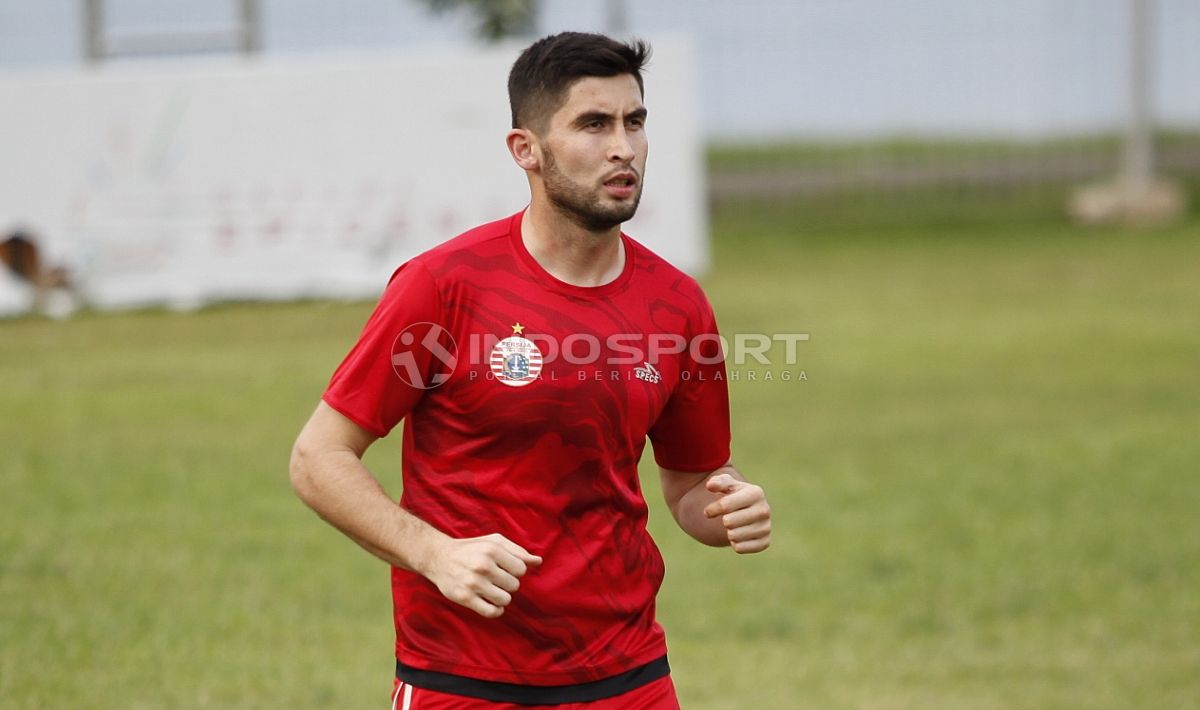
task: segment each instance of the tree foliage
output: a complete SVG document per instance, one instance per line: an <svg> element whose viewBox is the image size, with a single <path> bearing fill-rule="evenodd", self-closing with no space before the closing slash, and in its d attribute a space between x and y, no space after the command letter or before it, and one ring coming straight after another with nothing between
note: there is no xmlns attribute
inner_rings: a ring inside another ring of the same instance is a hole
<svg viewBox="0 0 1200 710"><path fill-rule="evenodd" d="M480 36L490 41L497 41L506 37L526 34L532 30L535 10L535 0L422 0L434 13L443 13L461 8L468 8L478 19L477 31Z"/></svg>

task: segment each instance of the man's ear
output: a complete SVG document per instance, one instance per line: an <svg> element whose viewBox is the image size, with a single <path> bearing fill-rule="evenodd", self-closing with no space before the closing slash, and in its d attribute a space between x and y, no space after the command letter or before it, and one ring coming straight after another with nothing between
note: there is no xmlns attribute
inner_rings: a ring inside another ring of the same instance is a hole
<svg viewBox="0 0 1200 710"><path fill-rule="evenodd" d="M506 136L506 142L511 155L518 166L527 171L536 170L540 167L540 147L537 143L537 137L530 129L511 129Z"/></svg>

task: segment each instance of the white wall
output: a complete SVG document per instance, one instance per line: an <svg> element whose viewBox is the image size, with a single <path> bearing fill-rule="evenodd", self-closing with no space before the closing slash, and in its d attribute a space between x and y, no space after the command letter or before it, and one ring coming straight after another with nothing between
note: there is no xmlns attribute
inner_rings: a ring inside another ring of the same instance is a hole
<svg viewBox="0 0 1200 710"><path fill-rule="evenodd" d="M524 175L511 161L503 141L510 122L505 79L519 46L487 50L412 54L272 58L265 61L177 60L0 76L0 219L28 225L45 238L53 258L73 267L90 302L104 309L165 302L182 308L214 299L376 295L393 269L406 258L475 225L519 211L529 199ZM658 40L653 79L648 77L651 148L646 191L639 214L626 231L681 267L696 272L707 265L707 228L692 48L686 41Z"/></svg>

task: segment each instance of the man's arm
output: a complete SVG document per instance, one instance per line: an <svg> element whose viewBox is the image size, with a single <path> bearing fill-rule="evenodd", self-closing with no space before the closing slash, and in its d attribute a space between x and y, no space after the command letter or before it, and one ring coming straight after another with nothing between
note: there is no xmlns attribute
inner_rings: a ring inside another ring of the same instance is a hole
<svg viewBox="0 0 1200 710"><path fill-rule="evenodd" d="M770 508L762 488L746 481L731 463L727 463L711 473L683 472L660 468L660 477L666 503L679 526L696 540L711 546L732 546L734 551L742 554L761 552L769 546L771 529Z"/></svg>
<svg viewBox="0 0 1200 710"><path fill-rule="evenodd" d="M321 517L376 556L393 565L419 573L434 583L445 597L491 619L500 616L519 587L519 580L531 566L541 565L541 559L499 534L463 539L453 539L395 504L360 459L376 438L322 401L294 443L289 469L292 485L299 497Z"/></svg>

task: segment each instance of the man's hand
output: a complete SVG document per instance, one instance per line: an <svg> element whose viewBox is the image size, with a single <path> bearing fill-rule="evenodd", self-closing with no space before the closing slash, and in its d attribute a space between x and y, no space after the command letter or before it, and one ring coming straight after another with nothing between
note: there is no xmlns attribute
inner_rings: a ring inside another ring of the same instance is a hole
<svg viewBox="0 0 1200 710"><path fill-rule="evenodd" d="M762 488L723 472L707 479L706 487L709 492L716 494L720 497L705 507L704 514L709 519L720 518L724 526L729 543L735 552L742 554L761 552L769 546L771 529L770 508Z"/></svg>
<svg viewBox="0 0 1200 710"><path fill-rule="evenodd" d="M446 538L434 550L425 573L426 578L433 582L445 597L487 618L500 617L520 586L519 580L531 566L541 566L542 558L531 553L498 533L485 536L461 539Z"/></svg>

